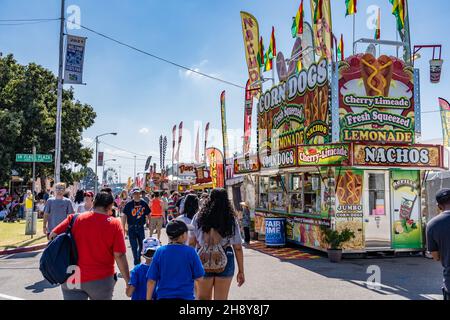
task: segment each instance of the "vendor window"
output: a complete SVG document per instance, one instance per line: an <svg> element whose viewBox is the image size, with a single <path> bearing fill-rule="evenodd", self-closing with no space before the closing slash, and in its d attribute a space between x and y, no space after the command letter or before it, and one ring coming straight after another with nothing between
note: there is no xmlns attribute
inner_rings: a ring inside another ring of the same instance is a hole
<svg viewBox="0 0 450 320"><path fill-rule="evenodd" d="M293 174L292 176L291 174L291 179L289 201L290 212L293 213L303 213L304 209L303 202L303 175Z"/></svg>
<svg viewBox="0 0 450 320"><path fill-rule="evenodd" d="M269 193L268 195L269 188L269 177L260 177L259 194L259 208L264 209L269 209Z"/></svg>
<svg viewBox="0 0 450 320"><path fill-rule="evenodd" d="M369 173L368 177L369 187L368 185L369 201L369 216L386 216L385 197L385 173Z"/></svg>
<svg viewBox="0 0 450 320"><path fill-rule="evenodd" d="M320 192L321 188L320 183L320 177L318 174L314 174L304 173L304 207L305 213L314 214L320 214L321 205Z"/></svg>

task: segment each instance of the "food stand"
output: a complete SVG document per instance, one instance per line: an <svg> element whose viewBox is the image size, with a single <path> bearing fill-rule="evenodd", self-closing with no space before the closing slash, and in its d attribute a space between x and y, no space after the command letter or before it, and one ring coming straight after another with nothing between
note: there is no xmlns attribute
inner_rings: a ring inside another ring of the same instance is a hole
<svg viewBox="0 0 450 320"><path fill-rule="evenodd" d="M352 56L338 63L322 59L288 78L261 95L258 104L258 141L260 168L257 178L255 232L263 236L265 232L265 218L286 217L286 236L288 241L308 247L325 251L327 247L323 240L321 225L340 231L347 227L355 233L355 238L343 245L344 253L364 253L372 251L422 251L424 247L421 188L423 183L423 172L429 170L448 170L448 156L442 145L417 145L416 134L420 118L420 108L418 72L398 58L385 56L374 57L371 53Z"/></svg>

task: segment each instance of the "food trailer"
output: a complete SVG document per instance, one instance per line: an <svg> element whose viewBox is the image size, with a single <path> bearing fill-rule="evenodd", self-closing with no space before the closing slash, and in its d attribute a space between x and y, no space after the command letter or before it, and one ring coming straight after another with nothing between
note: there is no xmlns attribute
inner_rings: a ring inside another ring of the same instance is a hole
<svg viewBox="0 0 450 320"><path fill-rule="evenodd" d="M442 145L422 145L416 143L416 133L420 127L420 108L419 71L414 69L399 58L383 55L376 57L370 53L351 56L340 62L330 62L323 58L289 77L260 96L258 103L258 142L260 166L257 178L255 230L262 237L266 231L265 218L286 218L286 240L303 246L326 251L328 246L324 243L321 227L325 226L340 231L347 228L355 232L355 238L343 245L344 253L366 253L372 251L424 251L424 221L422 217L422 191L424 172L428 170L448 170L448 154Z"/></svg>

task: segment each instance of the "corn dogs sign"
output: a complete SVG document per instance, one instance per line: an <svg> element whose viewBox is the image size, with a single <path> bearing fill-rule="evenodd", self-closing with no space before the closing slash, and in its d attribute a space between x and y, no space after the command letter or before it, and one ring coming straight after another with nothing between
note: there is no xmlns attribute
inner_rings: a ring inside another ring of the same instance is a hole
<svg viewBox="0 0 450 320"><path fill-rule="evenodd" d="M331 139L330 130L329 86L328 71L328 63L326 59L321 59L320 61L311 65L309 69L293 75L283 82L262 94L258 103L258 117L259 137L258 141L260 151L284 150L301 145L322 144L329 143Z"/></svg>
<svg viewBox="0 0 450 320"><path fill-rule="evenodd" d="M413 70L402 61L394 57L381 56L377 59L371 54L352 56L339 64L339 89L340 97L339 104L341 135L341 142L350 142L354 141L375 143L380 142L400 144L413 144L415 124L414 111L414 93Z"/></svg>

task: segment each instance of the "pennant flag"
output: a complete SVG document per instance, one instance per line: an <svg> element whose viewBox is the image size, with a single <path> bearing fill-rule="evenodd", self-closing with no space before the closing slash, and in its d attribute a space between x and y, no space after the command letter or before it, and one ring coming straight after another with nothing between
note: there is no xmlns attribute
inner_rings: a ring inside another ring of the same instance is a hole
<svg viewBox="0 0 450 320"><path fill-rule="evenodd" d="M175 158L178 164L179 161L180 153L180 149L182 141L183 133L183 122L181 122L179 126L179 131L178 146L177 151L175 157Z"/></svg>
<svg viewBox="0 0 450 320"><path fill-rule="evenodd" d="M316 2L314 13L314 24L317 24L319 20L321 20L323 17L323 0L314 0L315 4Z"/></svg>
<svg viewBox="0 0 450 320"><path fill-rule="evenodd" d="M265 61L265 66L264 70L265 72L269 71L273 69L273 64L272 59L269 58L269 51L267 51L264 57Z"/></svg>
<svg viewBox="0 0 450 320"><path fill-rule="evenodd" d="M172 161L174 160L175 156L176 139L176 134L177 126L176 124L173 128L173 133L172 150Z"/></svg>
<svg viewBox="0 0 450 320"><path fill-rule="evenodd" d="M296 17L293 18L292 33L292 37L295 38L303 34L304 14L303 0L302 0L296 16Z"/></svg>
<svg viewBox="0 0 450 320"><path fill-rule="evenodd" d="M209 131L210 127L210 123L208 122L205 128L205 133L204 150L204 161L206 164L206 152L208 140Z"/></svg>
<svg viewBox="0 0 450 320"><path fill-rule="evenodd" d="M381 34L381 10L379 7L378 14L377 23L377 27L375 33L375 40L380 40Z"/></svg>
<svg viewBox="0 0 450 320"><path fill-rule="evenodd" d="M342 61L345 59L344 54L344 45L343 34L341 34L341 37L340 42L338 48L338 58L341 62Z"/></svg>
<svg viewBox="0 0 450 320"><path fill-rule="evenodd" d="M268 56L272 59L274 59L277 55L276 44L275 33L275 29L276 28L272 27L272 32L270 44L269 51L270 55Z"/></svg>
<svg viewBox="0 0 450 320"><path fill-rule="evenodd" d="M353 15L357 13L357 0L346 0L346 16Z"/></svg>
<svg viewBox="0 0 450 320"><path fill-rule="evenodd" d="M257 60L258 60L259 68L261 68L265 66L264 46L263 42L263 38L261 37L260 37L260 41L259 44Z"/></svg>
<svg viewBox="0 0 450 320"><path fill-rule="evenodd" d="M390 2L393 6L392 14L396 17L397 21L397 27L398 31L402 31L403 30L405 26L405 21L407 12L406 0L389 0Z"/></svg>

